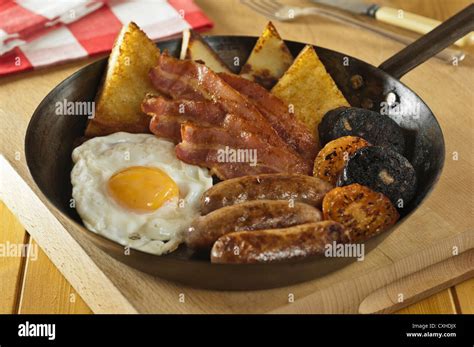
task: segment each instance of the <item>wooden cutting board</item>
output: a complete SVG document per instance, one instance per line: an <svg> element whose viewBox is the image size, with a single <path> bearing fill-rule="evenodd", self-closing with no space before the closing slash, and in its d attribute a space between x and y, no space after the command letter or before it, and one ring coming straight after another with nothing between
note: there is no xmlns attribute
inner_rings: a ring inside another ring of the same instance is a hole
<svg viewBox="0 0 474 347"><path fill-rule="evenodd" d="M95 313L205 312L358 312L361 302L372 293L390 283L474 247L473 143L474 93L472 86L474 79L474 58L469 56L460 66L451 66L433 59L408 74L403 81L420 95L430 107L439 120L445 136L447 152L445 167L441 178L434 191L419 209L362 262L357 262L331 275L298 285L264 291L242 292L220 292L201 290L185 287L141 273L116 261L95 247L57 211L44 198L33 183L25 162L23 147L25 132L30 116L43 97L63 79L89 62L82 62L0 79L0 152L6 159L0 159L0 199L6 203ZM380 38L373 34L321 19L312 18L290 23L277 23L277 27L284 38L312 43L344 52L377 65L401 48L398 44ZM213 34L259 35L266 22L264 18L239 5L237 1L210 1L198 1L216 23ZM410 288L396 288L402 294ZM232 15L226 13L232 5Z"/></svg>

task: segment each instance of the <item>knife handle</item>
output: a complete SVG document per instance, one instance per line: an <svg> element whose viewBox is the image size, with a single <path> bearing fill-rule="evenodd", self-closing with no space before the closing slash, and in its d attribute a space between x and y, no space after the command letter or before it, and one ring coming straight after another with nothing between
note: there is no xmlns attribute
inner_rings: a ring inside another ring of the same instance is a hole
<svg viewBox="0 0 474 347"><path fill-rule="evenodd" d="M378 21L416 32L420 34L426 34L442 23L437 20L412 13L402 10L388 7L380 6L375 11L371 11L371 13ZM473 44L474 42L474 33L471 33L458 40L454 44L460 47Z"/></svg>

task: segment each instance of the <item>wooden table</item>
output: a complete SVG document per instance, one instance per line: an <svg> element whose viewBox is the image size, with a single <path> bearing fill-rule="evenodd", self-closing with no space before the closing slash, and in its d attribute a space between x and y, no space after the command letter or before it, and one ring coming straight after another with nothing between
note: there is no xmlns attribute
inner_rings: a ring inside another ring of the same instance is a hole
<svg viewBox="0 0 474 347"><path fill-rule="evenodd" d="M29 244L30 253L28 257L0 257L0 313L91 313L90 309L62 275L60 271L48 258L5 205L0 200L0 243ZM209 34L238 34L259 35L265 21L261 16L238 8L240 6L236 0L217 1L207 0L195 0L215 22L215 27ZM474 313L474 278L454 287L447 289L402 310L398 313ZM51 89L63 78L91 61L82 61L49 69L6 78L0 81L0 112L5 112L4 103L7 96L18 103L25 102L31 90L25 88L22 95L9 93L10 83L16 83L23 79L34 78L33 84L48 85ZM470 0L385 0L377 2L442 20L450 16L468 4ZM318 43L325 41L320 45L339 50L344 50L341 42L328 42L317 36L315 21L320 21L321 25L332 25L336 28L338 24L331 23L321 18L304 18L293 24L276 24L284 38ZM232 15L236 16L244 12L247 17L239 33L228 29L225 18ZM360 52L352 50L351 54L377 64L394 52L381 49L380 56L364 56L364 52ZM472 66L466 66L467 72L464 78L473 80ZM472 100L466 102L468 112L473 113ZM474 50L470 47L467 52L474 55ZM229 6L222 6L222 2L226 2ZM472 185L464 189L472 189ZM229 15L228 10L234 13Z"/></svg>

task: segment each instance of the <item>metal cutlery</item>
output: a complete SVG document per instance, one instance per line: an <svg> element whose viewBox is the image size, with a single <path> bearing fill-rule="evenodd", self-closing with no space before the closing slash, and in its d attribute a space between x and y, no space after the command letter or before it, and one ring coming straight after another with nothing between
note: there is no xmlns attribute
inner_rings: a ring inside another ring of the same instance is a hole
<svg viewBox="0 0 474 347"><path fill-rule="evenodd" d="M378 21L412 31L424 35L439 25L441 21L419 15L400 9L383 6L376 4L372 4L359 0L311 0L317 4L322 4L344 10L355 14L368 16L374 18ZM474 43L474 34L470 33L453 44L461 47L472 44Z"/></svg>
<svg viewBox="0 0 474 347"><path fill-rule="evenodd" d="M241 0L241 3L247 6L257 12L273 20L280 21L292 21L299 17L311 15L317 15L359 28L365 29L403 44L408 45L414 42L415 40L390 31L367 23L352 16L320 7L300 7L282 4L274 0ZM465 52L458 50L447 48L437 54L435 57L451 64L454 62L459 63L465 58Z"/></svg>

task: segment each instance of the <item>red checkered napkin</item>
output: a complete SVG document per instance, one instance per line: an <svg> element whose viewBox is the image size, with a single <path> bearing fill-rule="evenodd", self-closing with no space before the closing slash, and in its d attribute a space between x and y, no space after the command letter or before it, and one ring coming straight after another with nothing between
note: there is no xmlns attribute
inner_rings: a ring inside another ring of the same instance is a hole
<svg viewBox="0 0 474 347"><path fill-rule="evenodd" d="M211 28L213 24L192 0L136 0L132 1L120 0L100 1L78 0L57 1L43 0L0 0L0 76L57 64L110 51L123 24L133 21L143 29L151 39L155 40L177 34L187 28L202 30Z"/></svg>
<svg viewBox="0 0 474 347"><path fill-rule="evenodd" d="M94 11L102 6L105 1L87 1L83 0L61 1L16 0L18 1L6 0L0 0L0 56L16 47L22 46L47 33L60 25L73 22Z"/></svg>

